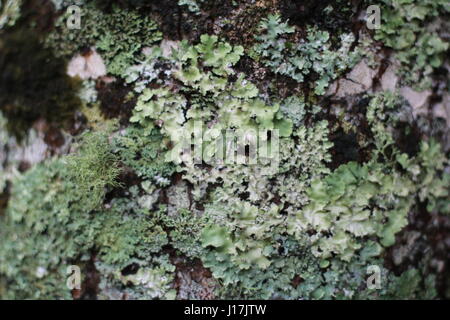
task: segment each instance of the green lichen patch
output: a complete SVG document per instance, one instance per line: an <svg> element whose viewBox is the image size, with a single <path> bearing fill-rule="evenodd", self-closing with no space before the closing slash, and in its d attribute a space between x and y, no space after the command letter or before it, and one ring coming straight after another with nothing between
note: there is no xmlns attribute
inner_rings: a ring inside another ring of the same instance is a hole
<svg viewBox="0 0 450 320"><path fill-rule="evenodd" d="M69 58L86 48L95 47L106 62L108 72L113 75L119 76L124 73L127 68L132 65L141 52L142 48L153 44L161 39L161 34L157 29L157 25L147 16L139 14L136 10L130 9L124 9L114 5L111 12L104 12L99 9L93 4L86 4L82 6L83 17L82 15L83 27L79 29L69 29L66 25L68 14L62 15L56 23L55 29L46 40L47 46L52 48L56 55L62 57Z"/></svg>
<svg viewBox="0 0 450 320"><path fill-rule="evenodd" d="M399 73L402 77L402 81L408 85L412 85L421 90L430 88L432 84L432 75L436 69L442 66L449 48L448 38L440 31L446 29L445 24L448 19L450 12L450 7L448 1L443 0L439 1L416 1L412 0L400 1L383 0L379 2L381 5L381 15L382 21L379 30L376 30L375 39L381 41L387 46L395 50L394 56L400 61L401 65Z"/></svg>
<svg viewBox="0 0 450 320"><path fill-rule="evenodd" d="M287 35L295 32L295 28L282 21L280 15L271 15L263 19L259 26L261 34L256 36L257 43L254 48L257 58L261 60L264 65L268 67L275 73L288 76L299 82L309 82L316 95L323 95L330 82L335 79L347 69L355 64L358 58L358 54L350 49L355 40L353 33L345 33L340 36L339 45L339 49L333 49L331 45L330 32L320 30L316 27L308 27L306 39L302 39L298 42L287 41Z"/></svg>

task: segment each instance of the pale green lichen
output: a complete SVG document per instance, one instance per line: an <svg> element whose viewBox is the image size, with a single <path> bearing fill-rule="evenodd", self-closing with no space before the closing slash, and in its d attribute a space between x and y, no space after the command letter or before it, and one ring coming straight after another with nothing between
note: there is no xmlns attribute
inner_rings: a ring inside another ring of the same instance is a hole
<svg viewBox="0 0 450 320"><path fill-rule="evenodd" d="M439 32L439 26L443 25L445 30L446 21L450 12L450 6L447 0L428 0L422 1L408 0L402 1L380 0L382 21L379 29L376 30L375 39L381 41L387 46L395 50L394 56L400 61L401 65L399 72L402 77L402 81L419 89L428 89L431 85L431 75L433 71L441 66L444 62L444 57L449 48L449 43L445 36Z"/></svg>
<svg viewBox="0 0 450 320"><path fill-rule="evenodd" d="M255 129L280 129L282 136L289 136L292 129L291 120L280 118L277 114L280 105L266 106L263 100L255 98L258 92L255 86L244 78L243 74L239 75L236 81L231 81L227 78L235 73L231 67L236 64L243 52L243 48L239 46L233 47L228 43L219 41L216 36L202 35L200 44L193 46L189 46L186 41L182 42L179 49L174 52L174 58L176 62L176 69L173 74L176 79L180 80L183 84L177 92L166 87L155 89L145 89L138 99L131 121L139 124L149 130L157 126L161 126L161 132L168 137L174 145L169 158L179 162L183 144L190 131L203 129L194 127L199 121L203 125L209 123L208 128L202 132L204 157L209 158L219 151L208 146L213 146L214 137L223 130L238 128L242 130ZM197 99L188 104L184 93L195 94Z"/></svg>
<svg viewBox="0 0 450 320"><path fill-rule="evenodd" d="M124 133L116 136L113 141L113 146L115 153L119 155L120 161L125 165L133 170L144 180L150 180L157 185L162 178L168 178L175 170L175 166L171 163L164 160L164 155L168 148L160 144L163 137L157 128L145 132L141 129L131 125Z"/></svg>
<svg viewBox="0 0 450 320"><path fill-rule="evenodd" d="M141 93L152 82L161 84L164 81L160 78L170 78L172 71L171 61L164 56L162 49L158 45L153 47L149 48L144 53L144 59L137 64L130 67L126 70L125 77L126 84L133 84L134 89L137 93Z"/></svg>
<svg viewBox="0 0 450 320"><path fill-rule="evenodd" d="M137 11L126 10L114 5L111 14L102 13L93 3L82 6L83 17L82 15L83 27L79 29L70 29L65 25L70 12L62 15L58 20L56 24L56 28L46 40L47 46L52 48L57 56L70 57L80 52L82 48L91 47L95 47L106 62L108 72L114 75L122 76L129 67L135 63L143 48L161 40L161 34L157 29L157 24L148 17L140 15Z"/></svg>
<svg viewBox="0 0 450 320"><path fill-rule="evenodd" d="M187 6L188 10L193 13L196 14L200 14L200 4L205 0L179 0L178 3L179 6Z"/></svg>
<svg viewBox="0 0 450 320"><path fill-rule="evenodd" d="M295 28L282 21L280 15L270 15L262 20L259 27L261 35L255 36L258 43L255 47L254 50L263 64L270 68L273 72L290 77L297 81L302 83L309 79L317 78L313 88L315 93L319 95L323 95L330 82L335 79L345 71L356 63L358 58L357 52L351 50L351 46L355 40L353 33L343 34L340 37L340 48L336 50L331 49L330 34L326 31L321 31L314 27L308 28L306 39L301 39L298 44L282 37L295 32Z"/></svg>

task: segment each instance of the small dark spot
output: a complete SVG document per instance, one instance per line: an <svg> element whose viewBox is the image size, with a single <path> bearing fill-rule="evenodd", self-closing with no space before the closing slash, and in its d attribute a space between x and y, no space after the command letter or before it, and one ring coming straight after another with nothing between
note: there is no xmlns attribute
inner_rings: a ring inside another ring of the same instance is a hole
<svg viewBox="0 0 450 320"><path fill-rule="evenodd" d="M46 132L44 137L44 141L49 147L53 149L57 149L64 145L65 140L63 135L60 130L54 127L50 127Z"/></svg>
<svg viewBox="0 0 450 320"><path fill-rule="evenodd" d="M107 119L115 118L119 118L122 125L127 125L130 117L131 117L133 108L134 108L136 102L136 98L129 99L128 96L131 90L130 87L128 87L121 81L118 80L111 83L99 82L97 85L98 94L98 98L100 102L100 107L103 114Z"/></svg>
<svg viewBox="0 0 450 320"><path fill-rule="evenodd" d="M139 265L136 263L132 263L121 270L121 274L124 276L133 275L131 274L136 274L139 269Z"/></svg>
<svg viewBox="0 0 450 320"><path fill-rule="evenodd" d="M408 154L409 157L413 157L419 152L420 148L421 134L420 130L416 124L411 125L405 122L399 122L395 128L394 137L396 142L396 146L404 153Z"/></svg>
<svg viewBox="0 0 450 320"><path fill-rule="evenodd" d="M85 277L81 287L81 291L73 290L72 293L73 298L78 300L93 300L97 299L97 295L99 291L99 285L101 276L99 271L96 269L95 264L96 255L91 253L91 258L86 264L82 272Z"/></svg>
<svg viewBox="0 0 450 320"><path fill-rule="evenodd" d="M30 169L31 168L31 164L27 161L22 161L19 163L18 170L22 173L23 173Z"/></svg>
<svg viewBox="0 0 450 320"><path fill-rule="evenodd" d="M303 278L301 276L297 275L296 275L291 282L291 285L295 288L299 287L297 286L299 285L303 282Z"/></svg>
<svg viewBox="0 0 450 320"><path fill-rule="evenodd" d="M3 216L5 210L8 204L8 203L10 196L10 187L11 187L9 182L6 183L6 187L0 194L0 217Z"/></svg>
<svg viewBox="0 0 450 320"><path fill-rule="evenodd" d="M355 132L346 133L341 129L331 135L330 139L333 143L333 148L331 149L332 159L330 166L335 169L341 165L345 164L352 161L362 162L359 153L360 148L357 140L357 136Z"/></svg>

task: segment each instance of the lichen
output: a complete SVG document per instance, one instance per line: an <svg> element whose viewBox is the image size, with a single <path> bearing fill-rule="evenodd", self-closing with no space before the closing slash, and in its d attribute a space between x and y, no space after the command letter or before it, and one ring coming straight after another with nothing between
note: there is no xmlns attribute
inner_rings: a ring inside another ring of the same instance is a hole
<svg viewBox="0 0 450 320"><path fill-rule="evenodd" d="M5 1L0 1L0 30L4 28L5 26L8 27L14 26L15 22L19 19L20 15L20 9L22 2L21 0L3 0Z"/></svg>
<svg viewBox="0 0 450 320"><path fill-rule="evenodd" d="M440 29L447 12L444 2L404 0L400 11L392 0L380 0L384 20L381 29L369 32L364 28L355 33L357 8L348 2L341 8L320 3L318 11L305 19L315 2L306 0L289 22L287 9L298 6L284 1L264 1L229 4L210 26L202 28L211 32L182 37L183 23L210 17L212 8L221 5L208 1L173 1L154 11L154 5L141 0L76 2L83 10L81 30L68 30L65 25L67 1L53 0L58 16L54 30L25 41L16 27L2 29L0 63L5 66L0 107L0 298L13 299L380 299L430 299L444 297L448 271L445 234L450 211L450 165L442 128L430 128L436 122L431 110L439 104L445 106L446 82L433 73L446 63L446 41ZM422 84L423 80L434 82L428 114L416 116L412 106L396 92L383 92L383 68L392 53L405 69L417 57L417 62L408 77L401 69L402 80ZM350 81L346 74L361 54L373 57L373 84L364 92L340 96L327 89L332 82ZM105 61L108 73L75 82L66 77L64 60L87 59L96 51ZM240 39L225 30L232 17L243 17L255 12L255 21L264 15L254 39ZM32 162L25 155L35 139L45 146L45 130L56 125L67 139L62 149L43 148ZM81 290L67 288L67 266L78 265L82 273ZM29 137L21 147L8 128L22 124ZM368 286L370 271L379 271L380 286ZM60 121L67 110L75 129L69 131ZM168 18L178 15L181 21L167 24ZM364 43L379 41L370 51ZM318 21L319 14L329 17L330 21ZM40 38L45 38L47 49L42 48ZM154 21L161 24L165 40ZM37 88L45 88L36 96Z"/></svg>
<svg viewBox="0 0 450 320"><path fill-rule="evenodd" d="M66 23L70 13L66 13L61 16L56 23L56 28L47 39L46 43L48 47L52 48L56 56L68 58L78 53L86 48L95 47L106 61L108 72L113 75L120 76L124 74L127 68L131 66L139 56L143 48L161 40L161 34L157 29L156 23L148 17L142 16L136 11L128 9L124 10L118 6L113 6L111 13L105 13L99 9L92 3L81 6L83 17L82 15L83 27L79 29L71 29L67 28Z"/></svg>
<svg viewBox="0 0 450 320"><path fill-rule="evenodd" d="M382 41L386 46L395 49L394 57L400 61L401 65L399 72L405 84L412 85L421 90L431 87L431 76L434 70L442 66L444 61L443 58L449 47L448 39L440 32L440 25L444 26L450 12L450 7L448 1L443 0L439 1L425 0L427 1L417 1L411 0L398 2L389 0L382 0L378 2L382 4L381 15L382 21L379 29L376 30L375 39Z"/></svg>
<svg viewBox="0 0 450 320"><path fill-rule="evenodd" d="M315 27L308 27L306 39L302 39L296 44L285 37L295 32L295 28L282 21L280 15L270 15L262 20L259 27L261 34L255 37L258 43L254 48L258 58L275 73L288 76L301 83L305 82L308 79L314 79L315 84L313 89L316 94L323 95L330 82L335 79L347 69L352 66L357 62L358 56L357 52L351 50L351 46L355 40L353 33L342 34L340 37L340 48L334 51L331 47L331 41L329 32L319 30Z"/></svg>

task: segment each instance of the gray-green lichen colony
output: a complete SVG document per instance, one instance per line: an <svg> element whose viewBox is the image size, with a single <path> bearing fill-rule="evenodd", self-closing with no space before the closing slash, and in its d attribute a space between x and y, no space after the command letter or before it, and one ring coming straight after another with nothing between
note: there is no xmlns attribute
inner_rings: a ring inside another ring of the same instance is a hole
<svg viewBox="0 0 450 320"><path fill-rule="evenodd" d="M68 28L71 1L57 0L40 2L1 0L0 5L0 69L0 131L0 299L427 299L450 298L450 130L450 69L448 28L450 9L448 0L316 1L306 1L300 8L286 0L211 1L207 0L153 1L73 1L82 10L80 28ZM276 169L264 163L214 161L222 151L216 142L222 133L231 131L245 136L246 132L270 132L263 140L267 152L277 150ZM381 15L379 29L367 28L367 6L378 5ZM191 134L202 161L188 161L184 143ZM78 289L67 285L69 266L79 266L82 286ZM253 19L247 28L240 27L249 16Z"/></svg>

